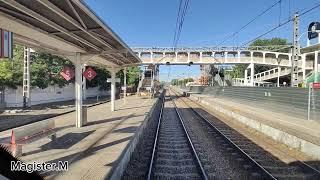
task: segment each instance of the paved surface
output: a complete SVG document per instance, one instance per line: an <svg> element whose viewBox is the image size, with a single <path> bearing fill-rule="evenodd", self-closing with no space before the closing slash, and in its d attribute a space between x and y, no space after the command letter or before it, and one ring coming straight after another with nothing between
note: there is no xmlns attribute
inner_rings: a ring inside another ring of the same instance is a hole
<svg viewBox="0 0 320 180"><path fill-rule="evenodd" d="M74 127L75 123L75 113L71 113L50 119L55 121L57 128L60 129L57 133L57 140L51 141L45 137L23 147L23 155L21 159L27 162L48 162L69 161L69 170L58 173L48 174L43 174L47 177L58 179L104 179L108 174L127 145L145 118L145 113L149 111L156 99L150 99L141 97L131 96L127 98L126 105L123 100L116 100L116 112L110 112L110 103L103 104L92 107L88 109L88 122L87 126L80 128ZM0 132L0 138L9 137L10 131Z"/></svg>
<svg viewBox="0 0 320 180"><path fill-rule="evenodd" d="M17 127L42 120L45 119L54 117L63 114L67 113L72 112L75 110L74 100L69 100L71 101L66 101L51 103L36 105L32 106L32 107L27 109L17 108L8 108L5 110L0 111L0 131L3 131L12 128ZM105 103L110 98L105 96L105 97L100 98L97 102L97 98L91 98L84 101L83 104L86 106L93 106L97 104ZM18 113L11 113L8 111L12 111L11 112L15 111Z"/></svg>
<svg viewBox="0 0 320 180"><path fill-rule="evenodd" d="M319 121L309 121L305 120L286 114L278 113L264 109L256 107L251 106L243 103L238 103L225 99L204 95L192 95L204 98L205 100L213 104L217 103L230 108L234 111L242 114L247 117L251 117L261 122L270 126L288 133L318 145L320 145L320 135L319 128L320 130L320 125Z"/></svg>

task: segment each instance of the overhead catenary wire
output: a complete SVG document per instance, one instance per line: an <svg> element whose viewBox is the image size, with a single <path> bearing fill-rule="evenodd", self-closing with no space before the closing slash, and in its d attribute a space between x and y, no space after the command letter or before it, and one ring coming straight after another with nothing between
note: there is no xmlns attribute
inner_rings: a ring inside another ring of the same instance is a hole
<svg viewBox="0 0 320 180"><path fill-rule="evenodd" d="M286 21L281 23L278 25L274 27L262 34L258 36L253 39L246 42L241 45L241 47L244 46L248 45L249 43L254 42L254 41L259 39L264 36L281 27L287 24L293 20L291 19L290 19Z"/></svg>
<svg viewBox="0 0 320 180"><path fill-rule="evenodd" d="M173 42L173 46L174 50L176 48L180 38L181 32L182 30L185 17L186 14L189 6L189 0L180 0L179 5L177 17L176 22L174 37Z"/></svg>
<svg viewBox="0 0 320 180"><path fill-rule="evenodd" d="M281 27L287 24L292 21L293 21L293 18L289 18L288 20L283 22L267 31L260 35L254 38L253 39L242 44L241 47L244 46L248 45L249 43L253 42L258 39L264 36ZM307 14L317 8L320 7L320 3L317 3L316 5L299 13L299 16L305 16L303 15Z"/></svg>
<svg viewBox="0 0 320 180"><path fill-rule="evenodd" d="M181 33L184 21L185 16L188 8L189 2L189 0L186 0L184 6L183 11L182 9L182 13L181 15L179 24L178 31L176 39L174 43L174 48L176 48L179 40L180 38Z"/></svg>
<svg viewBox="0 0 320 180"><path fill-rule="evenodd" d="M233 33L225 38L223 38L225 39L216 45L219 46L221 45L231 38L238 34L244 29L249 26L249 25L255 21L260 17L262 16L277 5L278 4L282 1L280 0L277 1L267 8L260 13L255 17L248 22L244 25L237 31Z"/></svg>
<svg viewBox="0 0 320 180"><path fill-rule="evenodd" d="M182 0L179 1L179 5L176 21L176 23L174 35L173 45L174 47L175 40L176 42L177 30L179 25L181 10L182 4Z"/></svg>
<svg viewBox="0 0 320 180"><path fill-rule="evenodd" d="M320 7L320 3L316 3L318 4L300 13L300 16L302 16L310 12L319 7Z"/></svg>

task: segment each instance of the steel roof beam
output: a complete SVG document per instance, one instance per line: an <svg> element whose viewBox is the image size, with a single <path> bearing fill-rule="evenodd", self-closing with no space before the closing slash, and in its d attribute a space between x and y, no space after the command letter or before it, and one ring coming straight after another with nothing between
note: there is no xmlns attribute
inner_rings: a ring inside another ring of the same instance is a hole
<svg viewBox="0 0 320 180"><path fill-rule="evenodd" d="M50 2L49 1L37 0L37 2L38 2L45 6L54 12L58 15L66 20L81 30L80 32L83 32L90 36L110 49L117 51L114 47L102 39L98 37L97 37L91 33L85 28L82 26L74 19L66 13ZM127 62L132 62L132 61L127 59L127 58L120 54L119 55L120 57ZM110 57L113 55L107 55ZM74 8L71 3L72 8ZM79 17L81 19L79 15L77 14ZM70 31L69 31L70 33L72 32ZM74 13L76 13L75 11ZM98 34L97 32L96 34Z"/></svg>
<svg viewBox="0 0 320 180"><path fill-rule="evenodd" d="M13 0L1 0L10 6L12 6L17 9L40 21L50 26L55 29L60 31L74 39L80 41L85 44L89 46L98 51L100 51L100 48L93 44L80 37L69 32L69 31L57 24L48 19L26 7L17 2Z"/></svg>
<svg viewBox="0 0 320 180"><path fill-rule="evenodd" d="M80 22L82 26L86 29L89 29L87 27L81 18L78 13L75 9L73 5L71 4L70 0L66 0L66 1L71 9L72 9L73 13L77 16L77 18Z"/></svg>

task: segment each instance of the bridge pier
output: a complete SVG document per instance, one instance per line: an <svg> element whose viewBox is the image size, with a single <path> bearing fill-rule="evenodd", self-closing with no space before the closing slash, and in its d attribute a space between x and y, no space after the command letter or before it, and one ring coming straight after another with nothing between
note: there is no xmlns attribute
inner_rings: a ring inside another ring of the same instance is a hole
<svg viewBox="0 0 320 180"><path fill-rule="evenodd" d="M278 65L277 71L278 69L277 76L277 87L280 87L280 73L281 69Z"/></svg>
<svg viewBox="0 0 320 180"><path fill-rule="evenodd" d="M247 86L248 84L248 71L246 68L244 76L244 86Z"/></svg>
<svg viewBox="0 0 320 180"><path fill-rule="evenodd" d="M251 74L250 85L253 86L254 86L254 63L252 63L250 64L251 68Z"/></svg>

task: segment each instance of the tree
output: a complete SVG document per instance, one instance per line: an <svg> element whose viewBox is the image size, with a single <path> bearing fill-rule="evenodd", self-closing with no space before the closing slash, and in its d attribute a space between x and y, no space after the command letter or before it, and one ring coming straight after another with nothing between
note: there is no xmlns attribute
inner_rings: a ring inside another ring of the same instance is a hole
<svg viewBox="0 0 320 180"><path fill-rule="evenodd" d="M178 79L172 79L171 82L172 85L178 85L179 81Z"/></svg>
<svg viewBox="0 0 320 180"><path fill-rule="evenodd" d="M231 77L234 78L244 78L244 74L245 70L247 67L247 65L243 64L238 64L240 65L235 65L232 70L233 71L228 71L228 75L229 73Z"/></svg>
<svg viewBox="0 0 320 180"><path fill-rule="evenodd" d="M0 59L0 84L3 86L7 86L13 88L17 88L18 85L22 85L22 78L23 68L23 64L21 61L23 58L23 47L16 45L15 44L13 51L13 55L14 55L12 59Z"/></svg>
<svg viewBox="0 0 320 180"><path fill-rule="evenodd" d="M267 50L272 51L285 52L289 52L290 48L291 47L287 45L291 45L291 43L289 43L288 44L287 39L277 38L273 38L269 39L258 39L253 42L249 45L249 49L256 50ZM278 47L276 46L288 46L286 47ZM260 48L256 46L264 46ZM251 47L253 48L250 48Z"/></svg>
<svg viewBox="0 0 320 180"><path fill-rule="evenodd" d="M141 73L141 69L138 67L129 67L127 70L127 81L128 85L133 86L138 86L139 80L139 74Z"/></svg>
<svg viewBox="0 0 320 180"><path fill-rule="evenodd" d="M41 88L45 88L51 85L57 85L61 87L74 82L74 79L67 81L60 75L61 70L66 66L74 68L72 62L67 59L63 57L52 55L47 53L39 52L31 53L30 68L31 86ZM9 87L13 88L17 88L17 86L22 86L23 80L23 69L24 47L18 45L14 45L14 57L11 59L0 59L0 85ZM106 69L102 67L91 67L97 72L97 76L91 81L87 81L87 87L100 87L100 89L108 89L110 85L107 80L110 76L110 72ZM139 82L139 75L140 71L141 71L139 67L129 67L127 71L127 84L133 86L137 86ZM121 81L123 82L123 73L121 70L117 75L121 77Z"/></svg>
<svg viewBox="0 0 320 180"><path fill-rule="evenodd" d="M290 48L290 46L289 46L285 48L280 48L276 46L282 46L289 45L291 44L287 42L287 39L277 38L272 38L270 39L259 39L253 42L249 45L249 49L256 50L266 50L284 52L289 52ZM233 77L231 78L243 78L244 76L244 72L247 67L247 65L239 64L240 65L235 65L232 71L228 73ZM259 66L255 66L255 74L258 73L271 69L273 67L268 66L260 65ZM255 46L264 46L263 48L258 48ZM270 46L268 47L264 47L266 46Z"/></svg>
<svg viewBox="0 0 320 180"><path fill-rule="evenodd" d="M65 58L53 55L46 53L34 53L32 57L31 56L32 61L30 66L31 76L31 84L32 86L36 86L40 88L45 88L49 86L50 85L57 85L60 87L62 87L68 84L74 82L72 81L66 81L60 74L61 70L66 66L72 67L73 68L72 62Z"/></svg>
<svg viewBox="0 0 320 180"><path fill-rule="evenodd" d="M128 86L132 86L137 87L139 82L139 74L142 72L140 68L136 66L132 66L134 67L128 67L127 70L126 79L127 77L127 84ZM123 70L121 70L117 73L117 77L119 77L121 81L121 84L125 83L124 82L124 77Z"/></svg>

